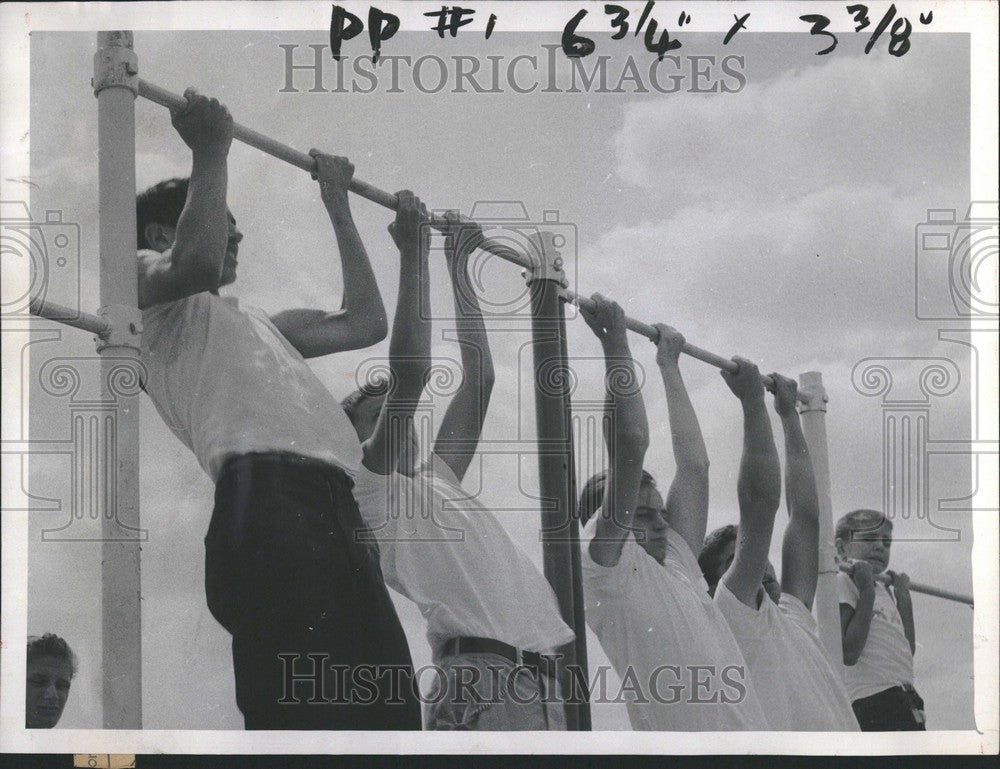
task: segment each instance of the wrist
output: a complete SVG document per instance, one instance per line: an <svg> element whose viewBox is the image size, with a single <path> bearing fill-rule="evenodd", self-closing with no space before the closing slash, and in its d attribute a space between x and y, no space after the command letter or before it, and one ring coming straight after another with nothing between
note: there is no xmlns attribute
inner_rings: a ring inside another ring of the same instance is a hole
<svg viewBox="0 0 1000 769"><path fill-rule="evenodd" d="M744 411L755 411L764 406L764 396L763 392L754 392L752 393L747 393L739 396Z"/></svg>
<svg viewBox="0 0 1000 769"><path fill-rule="evenodd" d="M674 377L680 374L679 363L679 359L672 359L661 362L658 361L658 366L661 373L664 377Z"/></svg>
<svg viewBox="0 0 1000 769"><path fill-rule="evenodd" d="M623 332L609 332L608 335L601 338L602 347L607 351L619 351L628 349L628 344L627 335Z"/></svg>
<svg viewBox="0 0 1000 769"><path fill-rule="evenodd" d="M352 221L352 214L350 209L349 200L346 191L338 191L323 197L324 204L335 223L346 222Z"/></svg>
<svg viewBox="0 0 1000 769"><path fill-rule="evenodd" d="M203 163L226 164L228 153L228 148L220 145L212 145L210 144L192 148L192 155L194 162Z"/></svg>

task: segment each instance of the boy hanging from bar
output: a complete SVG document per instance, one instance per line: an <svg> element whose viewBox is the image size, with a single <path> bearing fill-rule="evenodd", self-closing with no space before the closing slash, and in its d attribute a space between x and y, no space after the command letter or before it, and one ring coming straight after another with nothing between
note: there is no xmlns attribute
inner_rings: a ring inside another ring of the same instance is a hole
<svg viewBox="0 0 1000 769"><path fill-rule="evenodd" d="M623 310L616 304L594 294L594 308L580 311L603 346L606 368L606 412L604 434L609 456L608 471L589 479L579 503L586 616L623 683L630 722L635 730L710 731L765 730L768 724L742 654L719 609L710 598L693 552L704 538L708 506L708 459L698 422L677 364L685 338L669 326L658 325L657 361L666 391L670 429L677 468L665 505L652 476L642 469L649 438L646 413L628 344Z"/></svg>
<svg viewBox="0 0 1000 769"><path fill-rule="evenodd" d="M907 574L888 570L892 540L892 523L879 510L859 509L846 514L836 523L835 532L838 561L852 565L851 573L837 572L837 585L840 607L845 684L862 731L921 731L926 729L924 703L914 686L913 662L916 646L913 610ZM884 572L891 576L891 589L873 577Z"/></svg>
<svg viewBox="0 0 1000 769"><path fill-rule="evenodd" d="M475 453L489 404L495 374L479 302L468 274L469 256L483 240L479 226L448 211L444 253L451 281L463 370L461 383L442 418L428 462L419 465L414 414L432 363L427 252L430 234L423 205L408 192L401 192L396 222L389 229L401 253L399 298L390 341L390 382L371 384L347 397L343 403L363 442L364 457L354 487L362 515L379 541L386 583L418 605L427 622L427 634L437 675L427 701L424 728L442 730L564 730L566 722L552 653L575 638L572 630L562 621L553 591L539 570L514 542L492 512L460 486Z"/></svg>
<svg viewBox="0 0 1000 769"><path fill-rule="evenodd" d="M831 664L822 645L811 609L817 586L819 549L819 505L814 474L796 406L797 382L774 373L774 405L783 425L786 455L785 480L790 519L782 541L782 571L780 584L768 559L775 514L780 503L780 466L764 402L764 388L756 366L740 358L738 373L721 372L731 390L740 399L744 414L745 436L738 486L740 526L722 526L707 537L698 559L706 581L743 652L773 731L859 731L839 674Z"/></svg>
<svg viewBox="0 0 1000 769"><path fill-rule="evenodd" d="M139 299L143 314L142 361L146 368L144 387L167 425L192 452L216 484L215 507L206 539L205 589L210 611L231 634L237 701L247 729L420 729L419 704L408 686L401 689L388 676L364 687L370 703L353 702L336 671L370 665L413 673L405 636L381 576L376 546L353 539L363 524L350 489L362 454L354 431L339 406L303 359L368 346L386 336L384 309L369 261L351 216L347 194L354 167L345 159L314 152L322 199L337 238L344 281L343 308L332 312L315 309L287 310L271 317L217 291L235 280L241 233L227 207L227 156L232 137L232 119L224 106L189 89L187 109L173 114L172 123L193 154L191 179L164 181L138 196Z"/></svg>

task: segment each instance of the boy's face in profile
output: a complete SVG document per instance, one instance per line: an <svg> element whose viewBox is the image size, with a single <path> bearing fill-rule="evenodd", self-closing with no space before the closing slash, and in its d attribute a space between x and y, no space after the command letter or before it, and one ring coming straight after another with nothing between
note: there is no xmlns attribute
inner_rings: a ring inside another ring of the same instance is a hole
<svg viewBox="0 0 1000 769"><path fill-rule="evenodd" d="M858 529L853 531L848 541L837 539L838 554L842 557L853 560L865 560L872 566L872 571L876 574L884 572L889 565L892 536L892 525L887 521L883 521L881 525L876 528Z"/></svg>

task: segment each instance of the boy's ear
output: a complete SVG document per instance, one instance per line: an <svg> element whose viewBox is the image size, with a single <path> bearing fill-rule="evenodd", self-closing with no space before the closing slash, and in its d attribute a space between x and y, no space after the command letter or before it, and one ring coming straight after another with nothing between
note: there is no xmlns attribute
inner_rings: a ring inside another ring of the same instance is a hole
<svg viewBox="0 0 1000 769"><path fill-rule="evenodd" d="M148 247L162 253L173 245L175 234L175 228L155 222L147 224L144 230L144 236Z"/></svg>
<svg viewBox="0 0 1000 769"><path fill-rule="evenodd" d="M840 538L835 538L835 544L836 552L838 556L844 556L845 552L844 551L845 545L844 540Z"/></svg>

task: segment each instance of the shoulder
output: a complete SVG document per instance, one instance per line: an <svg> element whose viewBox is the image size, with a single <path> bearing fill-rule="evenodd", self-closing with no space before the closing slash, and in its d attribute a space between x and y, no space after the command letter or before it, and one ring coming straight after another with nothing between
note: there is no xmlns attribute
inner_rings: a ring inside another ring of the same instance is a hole
<svg viewBox="0 0 1000 769"><path fill-rule="evenodd" d="M768 624L778 612L778 608L767 595L763 596L758 607L754 608L745 604L738 599L727 586L725 580L720 580L716 588L714 599L715 603L731 625L738 623L742 625L758 627Z"/></svg>
<svg viewBox="0 0 1000 769"><path fill-rule="evenodd" d="M696 556L687 542L672 526L667 528L667 552L666 559L674 568L679 569L688 580L707 594L708 586L697 560Z"/></svg>
<svg viewBox="0 0 1000 769"><path fill-rule="evenodd" d="M845 572L838 572L836 576L836 584L838 600L841 604L847 604L852 607L856 606L860 594L858 588L849 574Z"/></svg>
<svg viewBox="0 0 1000 769"><path fill-rule="evenodd" d="M142 310L144 318L161 316L171 313L185 312L206 314L220 303L224 303L228 300L206 291L202 291L177 298L154 303L147 306ZM154 252L149 252L158 257L163 256Z"/></svg>
<svg viewBox="0 0 1000 769"><path fill-rule="evenodd" d="M781 615L801 626L809 630L813 630L817 626L812 614L799 598L789 593L782 593L778 606Z"/></svg>
<svg viewBox="0 0 1000 769"><path fill-rule="evenodd" d="M836 582L838 591L851 591L855 593L857 592L857 588L850 574L843 571L838 571L836 575Z"/></svg>
<svg viewBox="0 0 1000 769"><path fill-rule="evenodd" d="M457 488L461 488L461 484L449 465L437 453L431 452L427 461L421 463L417 471L417 475L427 478L431 480L436 480Z"/></svg>
<svg viewBox="0 0 1000 769"><path fill-rule="evenodd" d="M597 519L601 511L597 511L582 529L580 534L582 571L585 580L594 588L603 585L605 589L621 590L624 583L634 575L647 568L646 558L652 567L661 568L653 559L648 557L631 535L627 536L622 544L618 561L612 565L605 565L595 561L591 554L591 545L597 537Z"/></svg>

